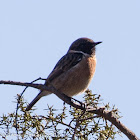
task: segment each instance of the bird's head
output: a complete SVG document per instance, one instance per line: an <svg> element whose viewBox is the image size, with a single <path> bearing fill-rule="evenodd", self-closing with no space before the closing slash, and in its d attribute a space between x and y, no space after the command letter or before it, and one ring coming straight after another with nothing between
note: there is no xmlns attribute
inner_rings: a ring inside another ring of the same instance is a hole
<svg viewBox="0 0 140 140"><path fill-rule="evenodd" d="M68 52L71 51L80 51L90 55L94 55L95 53L95 46L103 42L95 42L92 40L88 38L80 38L78 39L72 43L68 51Z"/></svg>

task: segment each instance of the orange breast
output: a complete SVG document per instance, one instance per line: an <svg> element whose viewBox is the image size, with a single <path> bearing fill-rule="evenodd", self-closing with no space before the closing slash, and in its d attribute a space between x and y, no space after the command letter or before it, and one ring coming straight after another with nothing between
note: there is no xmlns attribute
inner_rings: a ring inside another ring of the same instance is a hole
<svg viewBox="0 0 140 140"><path fill-rule="evenodd" d="M68 96L73 96L80 93L85 91L87 88L94 75L96 66L96 59L97 58L93 57L86 56L86 58L85 56L81 62L80 60L80 63L75 66L65 73L60 76L55 80L54 80L52 84L53 84L53 86L61 92L67 95Z"/></svg>

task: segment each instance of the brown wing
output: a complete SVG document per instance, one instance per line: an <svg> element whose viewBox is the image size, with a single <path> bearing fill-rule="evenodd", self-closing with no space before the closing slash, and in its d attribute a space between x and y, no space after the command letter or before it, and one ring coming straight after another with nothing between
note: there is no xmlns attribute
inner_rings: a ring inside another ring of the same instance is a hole
<svg viewBox="0 0 140 140"><path fill-rule="evenodd" d="M67 72L69 70L76 65L82 60L83 56L83 54L81 53L69 53L65 55L58 61L58 62L51 73L50 74L47 79L46 84L49 82L49 83L53 81L53 79L54 79L59 76L63 73Z"/></svg>

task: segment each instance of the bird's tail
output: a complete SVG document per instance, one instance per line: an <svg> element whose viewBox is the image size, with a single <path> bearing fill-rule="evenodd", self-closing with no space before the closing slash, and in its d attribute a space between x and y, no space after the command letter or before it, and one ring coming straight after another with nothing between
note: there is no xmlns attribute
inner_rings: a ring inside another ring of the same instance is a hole
<svg viewBox="0 0 140 140"><path fill-rule="evenodd" d="M32 101L28 106L27 105L26 111L28 111L35 105L33 104L37 104L36 103L41 97L51 94L49 92L45 91L41 91Z"/></svg>

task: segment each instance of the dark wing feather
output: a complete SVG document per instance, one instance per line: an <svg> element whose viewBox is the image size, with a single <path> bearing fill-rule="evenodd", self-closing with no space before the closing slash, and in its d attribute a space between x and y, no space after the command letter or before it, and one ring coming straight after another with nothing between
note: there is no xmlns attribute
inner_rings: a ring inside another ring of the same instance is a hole
<svg viewBox="0 0 140 140"><path fill-rule="evenodd" d="M65 55L58 61L58 62L51 73L47 79L46 84L49 82L54 81L52 80L59 76L63 73L69 70L76 65L82 60L83 56L83 54L81 53L69 53Z"/></svg>

